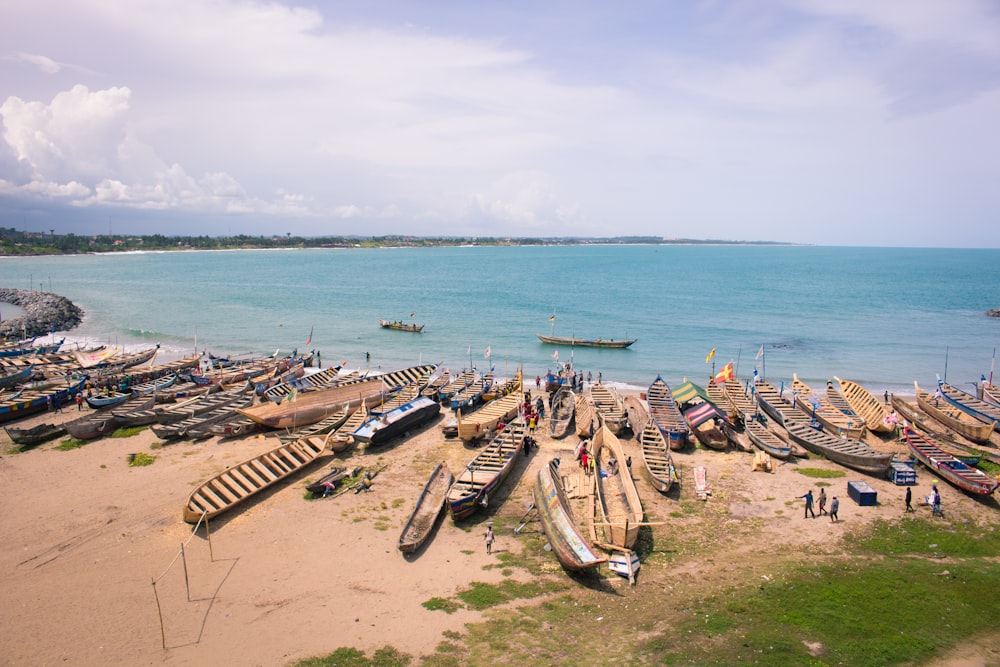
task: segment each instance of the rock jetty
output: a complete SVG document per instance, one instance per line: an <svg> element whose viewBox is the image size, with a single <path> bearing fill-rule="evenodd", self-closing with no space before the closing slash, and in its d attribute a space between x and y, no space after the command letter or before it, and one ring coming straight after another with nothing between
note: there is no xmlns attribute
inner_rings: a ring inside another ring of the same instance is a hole
<svg viewBox="0 0 1000 667"><path fill-rule="evenodd" d="M1000 318L1000 308L995 308L997 309L992 309L988 311L987 312L987 316L991 317Z"/></svg>
<svg viewBox="0 0 1000 667"><path fill-rule="evenodd" d="M0 321L0 337L16 338L23 336L29 337L46 335L53 331L66 331L80 325L83 315L83 310L64 297L51 293L5 288L0 288L0 303L9 303L24 309L25 315Z"/></svg>

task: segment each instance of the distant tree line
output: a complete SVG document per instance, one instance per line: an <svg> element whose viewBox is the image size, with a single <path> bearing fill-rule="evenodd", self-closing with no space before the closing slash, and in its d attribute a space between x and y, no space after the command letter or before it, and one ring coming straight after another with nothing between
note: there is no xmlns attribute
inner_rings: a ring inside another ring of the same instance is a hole
<svg viewBox="0 0 1000 667"><path fill-rule="evenodd" d="M20 231L13 228L0 228L0 255L76 254L98 252L123 252L145 250L303 248L396 247L426 247L475 245L490 246L523 246L589 244L705 244L782 245L777 243L663 238L646 236L633 236L598 238L572 237L429 237L403 235L302 237L289 234L281 235L192 236L138 235L83 235Z"/></svg>

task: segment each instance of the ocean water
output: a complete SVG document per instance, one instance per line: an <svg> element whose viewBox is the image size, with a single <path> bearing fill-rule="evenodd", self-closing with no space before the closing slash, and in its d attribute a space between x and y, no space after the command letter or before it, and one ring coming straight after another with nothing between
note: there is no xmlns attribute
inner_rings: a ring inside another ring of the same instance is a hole
<svg viewBox="0 0 1000 667"><path fill-rule="evenodd" d="M317 349L325 365L345 361L350 367L390 369L417 363L440 362L455 369L471 366L509 376L520 365L529 379L567 360L608 383L644 389L658 374L673 384L685 378L704 384L712 371L733 360L740 379L751 376L754 366L776 384L796 374L814 387L835 376L856 380L874 391L912 393L914 380L931 387L938 375L969 391L981 374L988 374L1000 336L1000 319L986 317L985 311L1000 306L1000 250L853 248L782 246L643 246L580 245L548 247L494 247L164 252L0 259L0 286L51 291L69 298L86 311L84 324L67 334L70 341L105 342L136 350L160 342L166 360L203 348L216 353L250 354ZM627 350L555 347L538 342L536 332L565 336L639 339ZM424 323L423 334L382 330L378 318ZM715 347L714 365L704 360Z"/></svg>

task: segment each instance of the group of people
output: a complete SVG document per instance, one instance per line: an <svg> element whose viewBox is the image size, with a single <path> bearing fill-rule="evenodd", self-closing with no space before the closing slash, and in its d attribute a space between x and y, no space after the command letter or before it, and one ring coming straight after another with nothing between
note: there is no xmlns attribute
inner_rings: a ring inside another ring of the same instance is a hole
<svg viewBox="0 0 1000 667"><path fill-rule="evenodd" d="M819 516L827 515L831 518L831 523L835 523L839 521L838 513L839 511L839 500L835 495L831 498L829 512L826 508L827 497L824 489L821 488L818 500ZM814 510L814 500L811 488L802 496L797 497L805 499L804 518L816 518L816 514Z"/></svg>

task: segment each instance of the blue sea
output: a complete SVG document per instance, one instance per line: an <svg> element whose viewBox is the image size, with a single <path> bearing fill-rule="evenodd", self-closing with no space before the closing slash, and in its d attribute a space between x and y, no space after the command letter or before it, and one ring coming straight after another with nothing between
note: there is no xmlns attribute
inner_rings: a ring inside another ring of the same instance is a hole
<svg viewBox="0 0 1000 667"><path fill-rule="evenodd" d="M575 245L571 246L160 252L0 259L0 286L48 291L64 295L86 311L84 324L67 334L69 341L102 342L137 350L160 342L164 360L203 349L219 354L258 354L316 349L324 365L345 362L351 367L389 369L420 363L442 362L452 369L494 367L498 376L512 375L520 365L529 379L567 361L609 384L644 389L659 374L672 384L687 378L704 385L712 371L733 360L741 380L751 376L755 367L776 385L795 374L816 387L835 376L856 380L876 392L912 393L914 380L931 387L938 375L970 391L982 373L988 376L1000 336L1000 320L984 314L1000 304L1000 250L750 246ZM536 333L587 338L637 338L626 350L556 347L539 343ZM425 324L422 335L380 329L378 318Z"/></svg>

